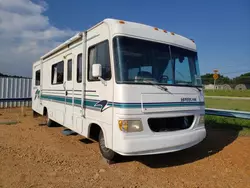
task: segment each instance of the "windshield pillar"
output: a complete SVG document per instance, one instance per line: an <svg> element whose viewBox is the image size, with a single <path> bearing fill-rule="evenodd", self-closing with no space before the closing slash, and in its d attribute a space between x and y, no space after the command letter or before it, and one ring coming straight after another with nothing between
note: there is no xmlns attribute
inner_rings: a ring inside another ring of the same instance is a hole
<svg viewBox="0 0 250 188"><path fill-rule="evenodd" d="M126 69L126 65L123 60L122 51L120 47L120 42L119 37L115 37L117 38L114 38L114 45L113 45L115 50L116 50L117 53L115 53L114 57L116 65L115 66L115 72L116 72L115 74L116 80L125 80L125 72L121 73L121 71L125 71Z"/></svg>

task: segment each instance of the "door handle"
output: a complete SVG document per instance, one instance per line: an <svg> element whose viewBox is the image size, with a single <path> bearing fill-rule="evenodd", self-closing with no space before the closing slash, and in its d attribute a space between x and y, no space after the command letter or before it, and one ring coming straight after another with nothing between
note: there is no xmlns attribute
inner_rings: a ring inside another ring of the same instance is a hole
<svg viewBox="0 0 250 188"><path fill-rule="evenodd" d="M68 91L65 92L66 96L68 95Z"/></svg>

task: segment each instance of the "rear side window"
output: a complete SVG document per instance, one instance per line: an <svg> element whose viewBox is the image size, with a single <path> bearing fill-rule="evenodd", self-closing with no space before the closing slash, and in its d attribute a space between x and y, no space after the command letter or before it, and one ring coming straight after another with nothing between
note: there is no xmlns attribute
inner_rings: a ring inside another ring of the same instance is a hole
<svg viewBox="0 0 250 188"><path fill-rule="evenodd" d="M101 64L102 66L102 78L105 80L110 80L111 78L111 73L110 58L109 49L109 45L108 41L105 41L89 48L88 57L88 80L91 81L96 81L99 79L97 78L92 77L92 65L95 64Z"/></svg>
<svg viewBox="0 0 250 188"><path fill-rule="evenodd" d="M40 70L37 70L35 73L35 85L38 86L40 85Z"/></svg>
<svg viewBox="0 0 250 188"><path fill-rule="evenodd" d="M72 79L72 59L69 59L67 63L67 81L71 81Z"/></svg>
<svg viewBox="0 0 250 188"><path fill-rule="evenodd" d="M57 63L53 65L52 64L51 79L51 84L53 85L58 84L62 84L64 80L64 61L60 61L62 62Z"/></svg>
<svg viewBox="0 0 250 188"><path fill-rule="evenodd" d="M77 59L77 81L78 83L82 82L82 54L78 54Z"/></svg>

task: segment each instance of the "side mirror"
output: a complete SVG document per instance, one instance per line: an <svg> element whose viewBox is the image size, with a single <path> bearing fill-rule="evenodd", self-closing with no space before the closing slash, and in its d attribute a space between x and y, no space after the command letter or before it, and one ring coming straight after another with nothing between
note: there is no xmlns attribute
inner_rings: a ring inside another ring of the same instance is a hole
<svg viewBox="0 0 250 188"><path fill-rule="evenodd" d="M101 64L93 64L92 67L92 76L96 78L98 78L102 76L102 68Z"/></svg>

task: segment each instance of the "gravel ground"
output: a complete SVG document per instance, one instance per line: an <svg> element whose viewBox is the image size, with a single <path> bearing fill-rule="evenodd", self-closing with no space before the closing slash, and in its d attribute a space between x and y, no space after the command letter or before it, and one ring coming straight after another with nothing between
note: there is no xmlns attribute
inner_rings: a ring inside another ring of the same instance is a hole
<svg viewBox="0 0 250 188"><path fill-rule="evenodd" d="M4 110L0 110L0 122L10 120L17 120L21 122L14 125L5 125L0 123L0 188L25 188L38 187L55 188L106 187L189 187L195 188L221 187L250 187L250 137L238 137L238 132L232 131L223 131L207 129L208 133L207 137L201 144L183 151L168 154L138 157L122 157L119 163L108 165L102 158L99 153L98 144L89 142L81 136L64 136L61 132L63 127L49 128L38 124L42 122L41 118L33 119L31 113L31 109L25 109L22 115L20 109L12 109L8 111Z"/></svg>

